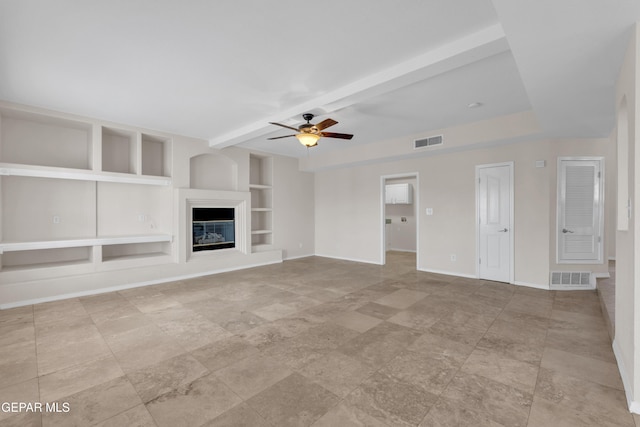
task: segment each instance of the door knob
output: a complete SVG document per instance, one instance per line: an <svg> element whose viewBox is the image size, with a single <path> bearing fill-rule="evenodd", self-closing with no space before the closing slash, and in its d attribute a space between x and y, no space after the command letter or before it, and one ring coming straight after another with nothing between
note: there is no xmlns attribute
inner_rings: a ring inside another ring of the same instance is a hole
<svg viewBox="0 0 640 427"><path fill-rule="evenodd" d="M509 229L505 228L501 230L498 230L498 232L508 232L508 230Z"/></svg>
<svg viewBox="0 0 640 427"><path fill-rule="evenodd" d="M574 232L565 228L564 229L563 227L562 232L566 234L567 233L574 233Z"/></svg>

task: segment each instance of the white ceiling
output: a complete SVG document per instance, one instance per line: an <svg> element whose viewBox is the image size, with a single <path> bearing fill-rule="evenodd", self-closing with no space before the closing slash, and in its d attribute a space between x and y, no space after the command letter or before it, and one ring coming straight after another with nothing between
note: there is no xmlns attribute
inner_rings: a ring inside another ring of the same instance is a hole
<svg viewBox="0 0 640 427"><path fill-rule="evenodd" d="M237 144L289 156L307 156L307 151L293 138L267 142L266 137L289 134L287 130L267 124L271 121L299 124L302 113L311 111L341 122L329 130L356 134L352 141L322 139L317 150L327 151L404 136L516 112L533 109L548 136L607 136L613 125L615 84L633 22L640 20L640 0L480 0L326 1L310 4L292 0L189 0L113 0L101 2L81 0L4 0L0 2L0 99L207 139L214 148ZM483 102L482 108L468 109L471 102Z"/></svg>

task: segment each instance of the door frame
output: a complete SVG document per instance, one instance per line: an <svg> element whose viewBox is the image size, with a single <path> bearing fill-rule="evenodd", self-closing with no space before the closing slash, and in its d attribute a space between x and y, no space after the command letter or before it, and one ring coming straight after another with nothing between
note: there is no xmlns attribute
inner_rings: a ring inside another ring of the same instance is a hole
<svg viewBox="0 0 640 427"><path fill-rule="evenodd" d="M384 175L380 176L380 222L381 226L380 231L380 243L381 247L380 258L380 265L386 265L386 230L385 225L386 214L385 185L387 179L392 179L405 178L416 179L416 188L414 189L413 200L415 205L416 217L416 270L420 264L420 216L420 206L419 187L420 183L419 176L419 172L409 172L400 174Z"/></svg>
<svg viewBox="0 0 640 427"><path fill-rule="evenodd" d="M515 247L514 210L514 197L515 193L514 188L514 161L477 165L475 167L475 186L476 204L475 208L476 240L476 259L475 263L476 269L476 277L480 279L480 199L480 187L479 182L481 169L509 166L509 181L510 188L509 193L510 197L509 220L509 283L514 285L515 281Z"/></svg>

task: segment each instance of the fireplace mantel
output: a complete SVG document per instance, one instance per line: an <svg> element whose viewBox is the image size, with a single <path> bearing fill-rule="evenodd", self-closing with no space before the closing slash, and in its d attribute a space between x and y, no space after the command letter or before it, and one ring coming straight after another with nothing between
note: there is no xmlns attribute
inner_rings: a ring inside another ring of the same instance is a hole
<svg viewBox="0 0 640 427"><path fill-rule="evenodd" d="M191 189L177 189L178 211L176 216L179 222L179 229L183 231L178 235L178 252L181 261L187 262L214 257L240 255L250 255L251 239L249 218L251 198L250 192ZM235 248L213 251L193 252L191 239L192 233L192 214L193 208L235 208Z"/></svg>

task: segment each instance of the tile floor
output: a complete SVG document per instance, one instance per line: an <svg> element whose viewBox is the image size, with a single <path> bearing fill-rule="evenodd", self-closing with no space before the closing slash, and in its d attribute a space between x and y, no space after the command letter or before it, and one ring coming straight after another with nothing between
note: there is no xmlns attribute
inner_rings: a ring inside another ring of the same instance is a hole
<svg viewBox="0 0 640 427"><path fill-rule="evenodd" d="M596 292L553 292L414 271L415 259L411 254L389 253L386 267L312 257L231 273L2 311L0 315L0 402L66 402L71 410L66 413L0 413L0 425L17 426L310 426L633 426L640 421L629 413Z"/></svg>

